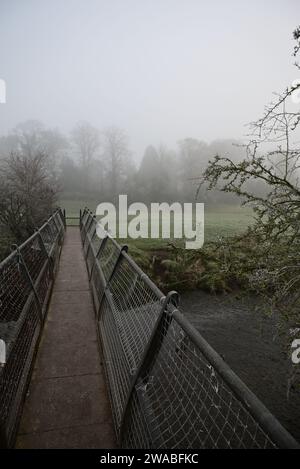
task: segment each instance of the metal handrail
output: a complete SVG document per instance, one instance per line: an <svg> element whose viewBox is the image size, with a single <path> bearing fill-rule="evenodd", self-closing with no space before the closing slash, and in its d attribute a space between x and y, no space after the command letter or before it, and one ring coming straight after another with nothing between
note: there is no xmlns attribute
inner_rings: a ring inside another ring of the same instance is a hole
<svg viewBox="0 0 300 469"><path fill-rule="evenodd" d="M61 209L57 209L41 227L19 246L16 246L9 256L0 263L0 283L1 287L0 316L0 332L9 326L13 338L8 348L8 352L4 366L0 368L0 447L8 448L13 446L25 396L30 378L35 355L45 319L47 307L54 281L54 277L57 267L65 230L65 221L64 214ZM43 236L48 237L47 243Z"/></svg>
<svg viewBox="0 0 300 469"><path fill-rule="evenodd" d="M300 448L295 440L207 342L178 309L168 301L164 301L164 295L120 245L107 233L103 247L95 250L93 244L94 238L89 235L95 231L96 219L87 208L80 213L80 224L83 247L94 257L89 275L97 316L98 333L101 342L116 433L121 447L180 448L183 440L192 447L261 447ZM186 419L187 412L180 394L185 395L188 401L188 393L195 393L197 389L206 396L207 408L200 402L186 402L192 419L189 425L171 430L178 417L179 408ZM100 263L112 260L112 252L115 260L106 279ZM211 428L197 431L194 427L196 420L200 425L210 417ZM173 403L163 388L175 385ZM188 378L192 364L194 368L193 386ZM229 419L223 427L219 422L225 415ZM130 362L133 358L138 365L130 370ZM216 416L212 419L210 406L215 409ZM184 389L181 382L185 383L191 389ZM212 376L218 385L212 385ZM133 283L130 278L139 279ZM175 297L173 292L167 298ZM168 439L164 436L169 430ZM165 367L166 375L162 372Z"/></svg>

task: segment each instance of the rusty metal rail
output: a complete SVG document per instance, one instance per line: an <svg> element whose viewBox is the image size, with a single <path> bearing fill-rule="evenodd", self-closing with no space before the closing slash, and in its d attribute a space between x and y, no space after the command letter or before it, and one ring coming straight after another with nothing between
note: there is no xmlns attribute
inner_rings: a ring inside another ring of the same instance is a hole
<svg viewBox="0 0 300 469"><path fill-rule="evenodd" d="M105 232L92 213L86 208L81 214L80 223L81 235L95 308L98 333L102 348L116 435L122 448L138 448L299 448L298 444L274 417L178 310L178 294L171 291L166 297L128 255L126 246L122 247Z"/></svg>

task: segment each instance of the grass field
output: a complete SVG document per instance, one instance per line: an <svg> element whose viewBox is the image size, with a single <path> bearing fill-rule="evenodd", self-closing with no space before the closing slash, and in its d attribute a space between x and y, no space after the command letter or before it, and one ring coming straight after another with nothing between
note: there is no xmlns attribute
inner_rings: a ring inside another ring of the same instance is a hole
<svg viewBox="0 0 300 469"><path fill-rule="evenodd" d="M205 242L212 241L220 237L226 237L235 235L241 233L246 230L247 226L253 222L252 209L236 206L223 205L225 206L216 205L214 208L212 206L205 208ZM123 239L119 241L125 243L134 248L148 251L165 248L171 240L164 239L138 239L134 240L130 239ZM60 202L60 206L66 210L66 216L73 217L79 216L79 211L85 207L87 207L94 212L99 201L92 201L80 200L72 201L62 199ZM69 220L69 224L72 224L72 220Z"/></svg>

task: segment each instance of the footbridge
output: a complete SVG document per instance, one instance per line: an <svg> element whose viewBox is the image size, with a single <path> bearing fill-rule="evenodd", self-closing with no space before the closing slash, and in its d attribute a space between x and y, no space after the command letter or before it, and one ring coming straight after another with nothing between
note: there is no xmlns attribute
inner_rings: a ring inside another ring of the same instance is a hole
<svg viewBox="0 0 300 469"><path fill-rule="evenodd" d="M125 246L121 246L104 231L90 211L85 208L80 214L78 226L67 226L65 213L60 208L24 243L15 249L0 265L0 446L7 448L176 448L191 449L214 448L297 448L298 444L269 411L235 374L220 356L194 328L180 311L178 294L174 292L163 294L131 258Z"/></svg>

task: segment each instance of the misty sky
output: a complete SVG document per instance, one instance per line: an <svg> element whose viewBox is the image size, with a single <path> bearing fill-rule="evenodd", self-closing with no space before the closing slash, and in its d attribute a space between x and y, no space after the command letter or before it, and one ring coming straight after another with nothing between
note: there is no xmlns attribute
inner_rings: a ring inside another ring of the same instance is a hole
<svg viewBox="0 0 300 469"><path fill-rule="evenodd" d="M179 139L190 137L211 141L216 138L241 138L246 132L244 124L259 117L265 104L272 98L272 91L280 91L298 77L292 55L293 45L292 32L300 22L300 0L218 0L0 0L0 77L7 82L7 104L0 104L0 134L4 133L21 121L31 118L41 120L47 125L69 132L77 121L86 120L101 128L112 124L123 128L128 134L133 152L138 159L148 144L174 146Z"/></svg>

